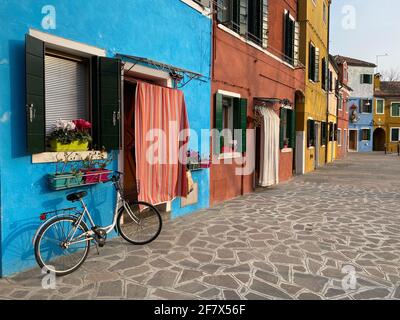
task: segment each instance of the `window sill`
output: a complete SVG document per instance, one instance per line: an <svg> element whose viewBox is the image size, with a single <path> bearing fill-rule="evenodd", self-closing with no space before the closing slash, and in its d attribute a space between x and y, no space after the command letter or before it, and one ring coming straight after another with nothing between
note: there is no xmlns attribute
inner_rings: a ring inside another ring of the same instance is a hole
<svg viewBox="0 0 400 320"><path fill-rule="evenodd" d="M223 153L218 156L219 161L220 160L229 159L241 158L242 156L242 154L238 152L234 152L230 153Z"/></svg>
<svg viewBox="0 0 400 320"><path fill-rule="evenodd" d="M36 154L32 155L32 163L34 164L49 163L64 162L66 159L65 152L46 152L44 153ZM78 151L76 152L72 152L78 157L67 161L69 162L78 161L79 161L91 155L93 156L93 159L98 160L98 159L107 158L107 152L95 151ZM68 154L70 153L69 151Z"/></svg>
<svg viewBox="0 0 400 320"><path fill-rule="evenodd" d="M237 38L243 42L266 54L274 59L279 62L292 69L293 70L295 70L295 67L286 62L275 55L264 48L251 41L246 39L242 36L234 31L227 27L222 24L218 24L218 28L224 31Z"/></svg>
<svg viewBox="0 0 400 320"><path fill-rule="evenodd" d="M205 16L210 17L211 11L209 8L205 8L199 4L195 2L192 0L181 0L181 2L182 2L199 12Z"/></svg>
<svg viewBox="0 0 400 320"><path fill-rule="evenodd" d="M293 149L291 148L283 148L285 149L281 149L281 153L288 153L293 152Z"/></svg>

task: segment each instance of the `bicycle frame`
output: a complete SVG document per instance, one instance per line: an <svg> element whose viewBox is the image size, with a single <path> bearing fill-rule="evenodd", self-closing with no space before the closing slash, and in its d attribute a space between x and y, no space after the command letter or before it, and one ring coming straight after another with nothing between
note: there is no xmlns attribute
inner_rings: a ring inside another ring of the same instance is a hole
<svg viewBox="0 0 400 320"><path fill-rule="evenodd" d="M114 212L113 221L111 225L103 227L97 226L96 225L83 199L79 200L83 209L83 211L78 215L73 215L78 219L75 224L71 231L68 235L66 240L66 244L69 245L87 241L91 241L94 240L94 233L93 228L98 227L103 230L108 234L116 227L118 216L119 210L123 207L135 223L139 224L140 220L134 214L128 204L122 196L120 192L121 188L118 181L112 181L117 193L117 197ZM76 238L74 238L79 225L83 222L86 215L90 224L90 230L82 234ZM44 223L37 231L32 241L35 242L35 240L40 231L45 224ZM50 220L58 218L60 216L53 216Z"/></svg>

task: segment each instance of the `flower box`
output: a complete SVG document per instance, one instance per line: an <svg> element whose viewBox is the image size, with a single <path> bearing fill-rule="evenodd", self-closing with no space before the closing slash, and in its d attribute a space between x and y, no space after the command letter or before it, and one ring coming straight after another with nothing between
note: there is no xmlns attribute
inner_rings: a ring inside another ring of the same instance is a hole
<svg viewBox="0 0 400 320"><path fill-rule="evenodd" d="M106 182L109 180L109 176L111 172L110 170L102 169L82 169L85 184L93 184L97 183Z"/></svg>
<svg viewBox="0 0 400 320"><path fill-rule="evenodd" d="M72 142L68 144L63 144L55 140L50 140L50 142L51 150L57 152L64 152L83 151L87 151L89 148L89 142L82 142L77 140Z"/></svg>
<svg viewBox="0 0 400 320"><path fill-rule="evenodd" d="M79 173L75 174L71 173L66 173L64 174L52 174L48 176L48 178L49 184L51 189L55 190L59 190L71 188L76 187L83 185L83 175Z"/></svg>

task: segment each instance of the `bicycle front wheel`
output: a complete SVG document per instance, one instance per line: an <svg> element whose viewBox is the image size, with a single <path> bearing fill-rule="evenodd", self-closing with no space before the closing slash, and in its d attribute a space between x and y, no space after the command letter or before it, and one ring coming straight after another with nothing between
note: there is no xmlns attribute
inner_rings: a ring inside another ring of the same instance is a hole
<svg viewBox="0 0 400 320"><path fill-rule="evenodd" d="M77 217L60 217L45 224L39 233L35 241L35 257L37 262L41 268L48 272L52 272L58 276L63 276L72 273L80 267L88 255L90 247L90 241L86 235L88 228L83 221L77 226Z"/></svg>
<svg viewBox="0 0 400 320"><path fill-rule="evenodd" d="M136 202L126 208L122 207L120 210L117 223L117 227L120 234L125 240L135 245L143 245L154 241L160 233L162 228L162 219L158 210L153 206L145 202Z"/></svg>

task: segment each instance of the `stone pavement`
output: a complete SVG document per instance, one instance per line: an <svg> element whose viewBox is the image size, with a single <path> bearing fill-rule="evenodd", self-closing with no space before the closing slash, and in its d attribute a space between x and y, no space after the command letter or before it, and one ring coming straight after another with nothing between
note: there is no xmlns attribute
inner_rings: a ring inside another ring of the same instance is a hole
<svg viewBox="0 0 400 320"><path fill-rule="evenodd" d="M10 299L234 299L400 299L400 196L400 159L396 156L379 154L352 154L346 159L307 175L297 177L291 182L250 194L189 216L165 223L162 233L157 241L144 247L134 247L120 240L110 241L98 256L94 247L84 266L72 275L57 279L56 290L46 290L41 287L42 276L37 269L0 281L0 298ZM353 289L343 290L342 279L355 280Z"/></svg>

